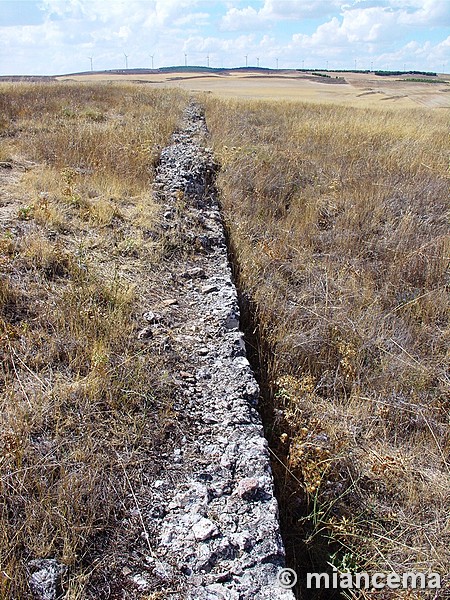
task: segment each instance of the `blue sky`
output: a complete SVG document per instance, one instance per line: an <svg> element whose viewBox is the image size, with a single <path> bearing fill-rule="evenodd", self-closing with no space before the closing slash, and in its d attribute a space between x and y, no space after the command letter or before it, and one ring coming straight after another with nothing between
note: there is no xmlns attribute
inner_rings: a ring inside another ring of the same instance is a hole
<svg viewBox="0 0 450 600"><path fill-rule="evenodd" d="M210 66L232 67L250 65L275 68L277 64L281 68L348 68L408 69L442 71L450 71L450 0L247 0L241 1L165 0L0 0L0 74L59 74L90 70L90 56L95 70L124 68L127 60L129 67L151 67L152 59L155 67L185 64L185 59L189 65L206 65L209 57Z"/></svg>

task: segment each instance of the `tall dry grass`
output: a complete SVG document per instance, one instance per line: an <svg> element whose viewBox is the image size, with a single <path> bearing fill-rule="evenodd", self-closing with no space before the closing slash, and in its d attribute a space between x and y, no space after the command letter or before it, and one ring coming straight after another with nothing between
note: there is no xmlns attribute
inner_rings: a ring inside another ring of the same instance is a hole
<svg viewBox="0 0 450 600"><path fill-rule="evenodd" d="M448 111L363 109L295 103L207 100L207 117L222 170L219 179L221 199L242 292L256 314L261 356L267 370L272 446L277 457L274 462L282 498L282 514L290 563L303 573L331 563L342 569L381 571L436 571L447 576L450 566L449 502L450 494L448 270L449 263L448 208L449 176ZM360 592L360 597L375 597L373 592ZM390 597L407 597L397 590ZM409 597L424 597L412 591Z"/></svg>
<svg viewBox="0 0 450 600"><path fill-rule="evenodd" d="M64 599L99 598L101 593L89 583L111 567L101 562L130 504L130 486L138 485L144 468L150 473L154 467L154 449L163 443L172 390L166 378L164 358L150 345L139 342L137 332L142 325L142 314L163 290L160 261L165 251L154 235L160 210L151 197L151 182L160 147L166 144L187 100L178 92L148 90L134 85L10 84L0 86L0 111L1 159L7 163L1 169L0 244L0 375L0 599L29 599L29 561L38 558L55 558L68 567L64 585Z"/></svg>

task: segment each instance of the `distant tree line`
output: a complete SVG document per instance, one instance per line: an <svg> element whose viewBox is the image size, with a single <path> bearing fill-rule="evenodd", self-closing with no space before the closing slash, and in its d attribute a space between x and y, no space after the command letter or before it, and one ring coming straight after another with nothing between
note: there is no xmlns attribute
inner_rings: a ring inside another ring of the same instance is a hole
<svg viewBox="0 0 450 600"><path fill-rule="evenodd" d="M393 76L406 75L413 75L432 76L436 76L437 74L436 72L432 72L412 71L375 71L374 73L375 75L384 76L390 76L395 75Z"/></svg>

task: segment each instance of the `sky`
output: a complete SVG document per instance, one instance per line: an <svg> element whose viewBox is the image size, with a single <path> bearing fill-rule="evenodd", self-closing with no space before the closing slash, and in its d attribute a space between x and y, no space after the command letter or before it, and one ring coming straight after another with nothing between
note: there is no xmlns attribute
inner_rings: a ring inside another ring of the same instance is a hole
<svg viewBox="0 0 450 600"><path fill-rule="evenodd" d="M184 65L223 67L256 66L274 68L301 68L414 70L446 72L450 71L450 0L153 0L0 0L0 75L56 75L83 71L132 68L145 68Z"/></svg>

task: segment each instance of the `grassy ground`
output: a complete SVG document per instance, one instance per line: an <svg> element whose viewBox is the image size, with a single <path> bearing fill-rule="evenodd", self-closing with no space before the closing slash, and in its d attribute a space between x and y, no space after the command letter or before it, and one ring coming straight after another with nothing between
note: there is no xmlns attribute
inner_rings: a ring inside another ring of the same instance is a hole
<svg viewBox="0 0 450 600"><path fill-rule="evenodd" d="M449 262L448 211L449 172L448 153L448 112L355 109L341 106L207 99L207 117L222 170L219 180L224 212L244 297L256 310L263 361L267 367L272 423L269 433L278 458L273 462L281 487L283 516L290 559L301 573L331 563L340 568L376 571L436 571L445 576L450 568L448 507L450 500L449 376L447 372L449 340L447 275ZM397 589L389 597L424 597L417 592L404 593ZM376 592L360 592L357 597L379 597Z"/></svg>
<svg viewBox="0 0 450 600"><path fill-rule="evenodd" d="M29 598L27 561L41 557L55 557L69 567L66 598L101 598L89 582L101 579L105 566L101 559L126 512L135 508L133 488L146 472L154 470L171 421L171 386L166 376L164 354L138 339L137 331L145 325L141 314L164 297L164 261L170 249L163 236L156 235L160 210L150 195L153 172L161 146L166 144L186 102L183 93L144 89L137 86L98 84L3 84L0 88L0 340L1 369L0 394L0 598ZM119 540L116 552L123 551L124 540Z"/></svg>
<svg viewBox="0 0 450 600"><path fill-rule="evenodd" d="M448 268L448 112L401 109L345 107L330 102L296 103L221 100L205 97L216 151L222 167L219 184L242 291L258 317L262 358L268 372L270 435L278 460L274 462L282 495L282 511L290 560L302 571L329 561L344 569L450 571L448 504L450 499L448 418L448 306L445 273ZM144 312L168 296L166 270L179 241L158 230L160 209L149 192L158 154L175 126L187 98L179 91L155 90L143 85L61 83L0 85L0 352L2 357L0 392L0 598L29 598L27 564L30 559L53 556L68 565L66 600L97 598L96 581L112 582L110 564L135 531L121 532L120 524L135 508L136 493L145 472L165 468L157 459L171 434L173 392L164 351L138 339ZM355 101L369 107L373 90Z"/></svg>

